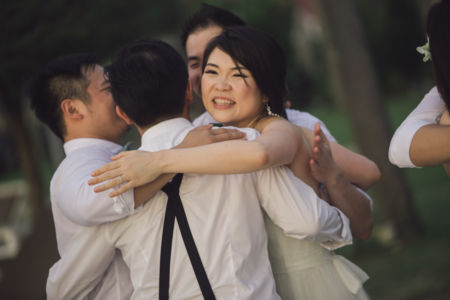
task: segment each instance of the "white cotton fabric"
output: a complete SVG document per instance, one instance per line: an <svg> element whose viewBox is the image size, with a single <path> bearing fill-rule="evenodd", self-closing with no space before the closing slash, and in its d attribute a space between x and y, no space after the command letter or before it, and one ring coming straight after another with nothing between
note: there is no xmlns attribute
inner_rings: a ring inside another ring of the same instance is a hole
<svg viewBox="0 0 450 300"><path fill-rule="evenodd" d="M280 299L277 293L268 257L267 240L261 206L286 235L299 239L308 239L332 249L351 243L352 239L347 217L338 210L317 197L313 190L294 176L287 167L273 168L249 174L215 175L185 174L180 189L180 195L199 253L217 299ZM70 272L78 290L90 289L97 274L101 274L117 247L129 267L134 290L131 299L158 299L160 247L167 196L160 190L138 213L119 221L90 228L78 236L78 249L74 249L68 259L59 263L60 271ZM177 225L175 225L172 249L169 299L203 299ZM149 129L142 137L142 150L157 150L168 149L178 144L193 127L186 119L176 118L163 122ZM246 137L255 137L257 133L250 129ZM84 247L89 247L89 255L80 251ZM82 274L90 274L88 279ZM80 291L73 290L74 295Z"/></svg>
<svg viewBox="0 0 450 300"><path fill-rule="evenodd" d="M425 96L419 104L407 117L401 124L395 132L391 140L389 148L389 159L392 164L402 168L418 168L411 160L410 155L410 148L413 137L420 128L426 125L432 124L436 124L435 118L445 110L445 104L440 96L436 87L433 87Z"/></svg>
<svg viewBox="0 0 450 300"><path fill-rule="evenodd" d="M88 181L91 177L91 173L96 169L111 161L111 156L115 154L121 149L120 145L106 140L91 138L81 138L68 141L64 144L64 148L66 156L57 169L52 178L50 185L50 197L55 227L58 251L62 261L65 259L67 254L72 248L77 247L76 243L77 237L86 227L93 226L125 217L135 212L134 207L134 196L132 190L113 199L108 196L108 192L98 193L93 192L94 187L88 185ZM106 272L96 281L98 285L91 294L85 293L78 295L79 299L129 299L132 289L128 269L119 253L113 253L114 258ZM49 271L48 284L47 295L48 299L68 299L65 294L70 285L72 279L70 273L62 275L58 270L58 262ZM51 285L53 281L61 282L58 286Z"/></svg>

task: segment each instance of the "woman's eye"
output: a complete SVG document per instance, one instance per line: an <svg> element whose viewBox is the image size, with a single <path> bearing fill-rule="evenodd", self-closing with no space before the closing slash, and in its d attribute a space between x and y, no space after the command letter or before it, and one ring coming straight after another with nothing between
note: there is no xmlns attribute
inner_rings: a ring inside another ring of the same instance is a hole
<svg viewBox="0 0 450 300"><path fill-rule="evenodd" d="M248 76L244 74L240 73L233 74L234 77L248 78Z"/></svg>
<svg viewBox="0 0 450 300"><path fill-rule="evenodd" d="M213 70L205 70L204 73L209 74L217 74L217 72Z"/></svg>
<svg viewBox="0 0 450 300"><path fill-rule="evenodd" d="M195 64L191 64L190 67L191 69L195 69L199 67L200 64L198 63L193 63Z"/></svg>

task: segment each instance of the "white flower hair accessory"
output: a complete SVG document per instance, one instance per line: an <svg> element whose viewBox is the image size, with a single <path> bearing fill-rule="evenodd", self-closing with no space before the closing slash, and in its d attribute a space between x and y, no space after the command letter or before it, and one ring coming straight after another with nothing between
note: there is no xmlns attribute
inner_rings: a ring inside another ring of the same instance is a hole
<svg viewBox="0 0 450 300"><path fill-rule="evenodd" d="M423 60L425 62L431 60L431 54L430 50L429 39L427 35L427 43L422 46L416 48L417 52L424 55Z"/></svg>

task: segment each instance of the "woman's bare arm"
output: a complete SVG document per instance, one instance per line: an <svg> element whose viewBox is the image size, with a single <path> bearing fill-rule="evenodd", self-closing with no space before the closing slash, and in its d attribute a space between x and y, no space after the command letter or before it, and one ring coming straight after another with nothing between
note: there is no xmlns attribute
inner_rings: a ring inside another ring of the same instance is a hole
<svg viewBox="0 0 450 300"><path fill-rule="evenodd" d="M192 173L223 174L246 173L269 167L290 164L296 155L299 138L294 126L282 119L272 119L257 129L262 129L262 134L253 141L234 140L191 148L166 150L152 153L140 151L124 152L113 158L113 162L99 169L93 173L94 178L89 182L94 185L107 180L112 180L96 188L96 191L102 191L118 185L122 178L128 182L115 191L112 195L120 194L128 189L154 180L164 173Z"/></svg>

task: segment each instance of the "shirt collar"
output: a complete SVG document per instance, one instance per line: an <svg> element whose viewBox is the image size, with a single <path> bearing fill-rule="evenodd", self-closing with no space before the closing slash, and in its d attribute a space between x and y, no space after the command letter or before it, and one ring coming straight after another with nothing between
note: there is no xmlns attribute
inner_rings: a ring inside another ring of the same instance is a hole
<svg viewBox="0 0 450 300"><path fill-rule="evenodd" d="M64 150L66 155L68 155L74 151L83 148L87 147L100 146L103 148L109 149L112 153L120 151L121 147L119 144L107 140L95 138L76 138L78 139L74 139L67 141L69 142L64 143Z"/></svg>
<svg viewBox="0 0 450 300"><path fill-rule="evenodd" d="M142 136L142 144L141 148L147 151L157 151L171 148L175 146L181 142L190 130L192 130L193 126L191 122L184 118L174 118L159 123L153 126L146 130Z"/></svg>

